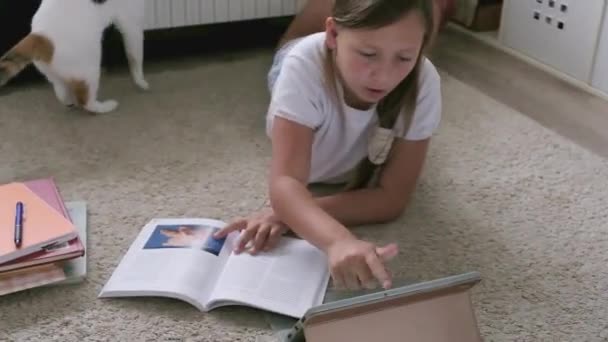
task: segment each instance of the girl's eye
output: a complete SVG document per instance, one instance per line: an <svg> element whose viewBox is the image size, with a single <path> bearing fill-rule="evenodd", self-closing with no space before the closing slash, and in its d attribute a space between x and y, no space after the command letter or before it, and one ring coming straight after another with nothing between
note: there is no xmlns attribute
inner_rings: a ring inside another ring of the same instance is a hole
<svg viewBox="0 0 608 342"><path fill-rule="evenodd" d="M412 58L408 57L398 57L399 61L404 62L411 62L412 60Z"/></svg>
<svg viewBox="0 0 608 342"><path fill-rule="evenodd" d="M359 52L362 56L370 58L376 56L376 53L372 52L360 51Z"/></svg>

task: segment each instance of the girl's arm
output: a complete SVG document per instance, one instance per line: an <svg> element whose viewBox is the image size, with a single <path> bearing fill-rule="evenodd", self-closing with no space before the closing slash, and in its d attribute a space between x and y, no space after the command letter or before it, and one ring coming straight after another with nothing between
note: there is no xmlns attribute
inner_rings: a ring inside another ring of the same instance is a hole
<svg viewBox="0 0 608 342"><path fill-rule="evenodd" d="M319 197L316 200L323 209L344 225L356 225L389 221L394 219L401 215L407 204L411 195L415 188L427 154L429 139L418 141L409 141L397 138L387 162L383 167L377 187L338 193L329 196Z"/></svg>
<svg viewBox="0 0 608 342"><path fill-rule="evenodd" d="M307 188L308 183L313 135L312 129L277 116L274 120L272 132L272 156L269 185L270 189L270 197L273 209L282 222L286 224L298 235L325 251L335 242L345 238L355 238L339 221L322 208ZM328 203L332 203L331 199Z"/></svg>
<svg viewBox="0 0 608 342"><path fill-rule="evenodd" d="M324 251L328 256L331 274L337 287L346 286L353 289L372 286L375 278L385 288L391 287L391 277L384 266L385 262L396 255L397 247L393 244L383 247L378 247L371 243L357 239L348 229L320 206L307 187L308 183L313 132L310 128L275 116L272 133L272 162L270 176L270 197L273 209L279 218L299 236ZM342 210L344 204L338 206L333 201L334 209Z"/></svg>

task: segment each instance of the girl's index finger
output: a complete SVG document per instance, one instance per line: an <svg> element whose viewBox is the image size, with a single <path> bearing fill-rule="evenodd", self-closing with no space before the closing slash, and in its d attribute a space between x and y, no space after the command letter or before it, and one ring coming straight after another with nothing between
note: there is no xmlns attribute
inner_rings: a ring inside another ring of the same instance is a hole
<svg viewBox="0 0 608 342"><path fill-rule="evenodd" d="M370 253L366 259L366 261L371 271L374 276L382 286L385 289L391 288L392 284L391 277L377 253Z"/></svg>
<svg viewBox="0 0 608 342"><path fill-rule="evenodd" d="M213 234L214 238L222 238L234 231L242 229L246 224L248 222L244 219L241 219L234 221L222 228L218 231Z"/></svg>

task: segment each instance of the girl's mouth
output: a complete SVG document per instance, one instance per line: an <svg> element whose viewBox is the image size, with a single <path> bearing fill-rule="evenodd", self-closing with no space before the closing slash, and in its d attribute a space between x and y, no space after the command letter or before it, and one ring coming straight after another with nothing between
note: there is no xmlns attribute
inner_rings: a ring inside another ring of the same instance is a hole
<svg viewBox="0 0 608 342"><path fill-rule="evenodd" d="M382 89L372 88L366 87L366 90L371 93L375 95L382 95L386 92Z"/></svg>

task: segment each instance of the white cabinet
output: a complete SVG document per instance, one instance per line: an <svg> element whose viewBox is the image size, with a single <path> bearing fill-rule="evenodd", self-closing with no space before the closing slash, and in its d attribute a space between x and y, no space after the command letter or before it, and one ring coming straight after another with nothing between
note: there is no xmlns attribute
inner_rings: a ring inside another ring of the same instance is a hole
<svg viewBox="0 0 608 342"><path fill-rule="evenodd" d="M607 94L608 94L608 5L606 5L604 13L604 18L601 32L599 37L592 79L592 86Z"/></svg>
<svg viewBox="0 0 608 342"><path fill-rule="evenodd" d="M590 84L594 65L597 43L605 8L605 0L505 0L504 4L499 38L502 44L552 67L581 81Z"/></svg>

